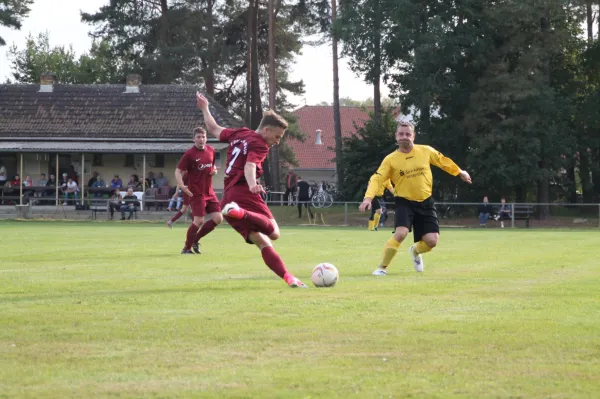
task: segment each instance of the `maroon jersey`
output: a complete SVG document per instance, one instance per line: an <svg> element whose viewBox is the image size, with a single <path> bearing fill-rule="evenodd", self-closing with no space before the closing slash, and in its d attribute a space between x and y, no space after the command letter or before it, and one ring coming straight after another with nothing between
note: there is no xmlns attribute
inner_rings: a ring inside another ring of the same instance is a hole
<svg viewBox="0 0 600 399"><path fill-rule="evenodd" d="M183 178L186 185L186 178L188 188L195 197L206 198L216 196L212 187L212 177L211 173L215 163L215 149L207 144L203 150L201 150L194 146L185 152L180 161L177 168L183 171L188 171Z"/></svg>
<svg viewBox="0 0 600 399"><path fill-rule="evenodd" d="M262 164L269 151L269 147L263 138L256 132L245 127L237 129L224 129L220 135L220 141L229 143L226 168L225 172L224 187L225 191L234 185L242 183L247 184L244 172L244 167L247 162L256 163L256 178L258 179L263 173Z"/></svg>

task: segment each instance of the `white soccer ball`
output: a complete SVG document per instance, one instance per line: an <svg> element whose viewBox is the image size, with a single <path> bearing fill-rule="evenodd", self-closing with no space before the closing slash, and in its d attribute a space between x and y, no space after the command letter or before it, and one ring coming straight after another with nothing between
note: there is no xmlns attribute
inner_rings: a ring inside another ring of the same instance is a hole
<svg viewBox="0 0 600 399"><path fill-rule="evenodd" d="M337 282L339 278L339 273L337 268L333 265L329 263L319 263L313 270L311 278L313 283L316 287L330 287L334 286Z"/></svg>

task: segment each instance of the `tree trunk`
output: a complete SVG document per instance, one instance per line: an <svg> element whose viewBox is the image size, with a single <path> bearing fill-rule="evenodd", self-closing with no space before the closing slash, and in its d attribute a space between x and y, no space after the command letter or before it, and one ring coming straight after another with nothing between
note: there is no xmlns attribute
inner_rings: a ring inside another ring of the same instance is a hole
<svg viewBox="0 0 600 399"><path fill-rule="evenodd" d="M381 119L381 114L382 110L380 85L381 75L381 25L380 4L378 0L375 5L375 25L373 30L374 38L374 63L375 61L373 81L374 89L374 113L375 117L379 122Z"/></svg>
<svg viewBox="0 0 600 399"><path fill-rule="evenodd" d="M215 79L214 70L215 66L214 41L213 10L214 4L213 0L207 0L207 36L208 41L207 45L208 55L208 59L207 66L205 74L205 85L206 91L210 96L214 96L215 86Z"/></svg>
<svg viewBox="0 0 600 399"><path fill-rule="evenodd" d="M588 41L591 43L593 40L593 18L594 20L592 5L593 4L592 0L587 0L586 3L586 11L587 31Z"/></svg>
<svg viewBox="0 0 600 399"><path fill-rule="evenodd" d="M538 181L537 198L537 204L547 204L550 202L549 183L549 179L546 172ZM544 220L548 218L549 214L549 205L538 205L537 210L537 218L540 220ZM540 164L540 168L545 171L545 163L543 160Z"/></svg>
<svg viewBox="0 0 600 399"><path fill-rule="evenodd" d="M576 178L575 165L573 160L573 165L569 165L567 168L567 174L568 184L567 188L568 194L568 199L569 203L573 203L573 204L577 203L577 195Z"/></svg>
<svg viewBox="0 0 600 399"><path fill-rule="evenodd" d="M251 67L252 63L252 54L251 47L253 26L254 26L253 20L253 16L254 0L249 0L248 12L247 31L246 39L247 49L247 59L246 82L245 105L245 119L247 126L251 126L251 98L252 84L251 86L252 78L252 71Z"/></svg>
<svg viewBox="0 0 600 399"><path fill-rule="evenodd" d="M254 130L258 129L262 116L262 108L260 86L258 51L258 30L259 0L251 0L251 9L249 10L251 15L251 41L249 42L251 55L250 107L250 128ZM272 190L272 179L268 157L263 163L264 177L265 183L268 188Z"/></svg>
<svg viewBox="0 0 600 399"><path fill-rule="evenodd" d="M335 144L336 162L337 184L338 188L342 187L344 182L344 172L341 167L342 151L341 117L340 116L339 82L338 51L338 40L336 31L333 28L332 35L333 67L333 96L334 130ZM332 0L332 25L335 26L337 15L337 0Z"/></svg>
<svg viewBox="0 0 600 399"><path fill-rule="evenodd" d="M592 203L594 198L593 186L590 180L590 154L588 154L587 149L582 149L579 151L580 157L579 170L582 189L583 199L583 203Z"/></svg>
<svg viewBox="0 0 600 399"><path fill-rule="evenodd" d="M275 0L269 0L268 7L269 19L268 17L269 28L268 37L269 59L269 107L272 111L276 109L276 98L277 88L276 67L275 58L276 60L275 41ZM269 163L271 167L271 173L273 188L276 191L281 191L280 182L281 177L280 172L279 147L278 145L271 147L270 154L271 158Z"/></svg>

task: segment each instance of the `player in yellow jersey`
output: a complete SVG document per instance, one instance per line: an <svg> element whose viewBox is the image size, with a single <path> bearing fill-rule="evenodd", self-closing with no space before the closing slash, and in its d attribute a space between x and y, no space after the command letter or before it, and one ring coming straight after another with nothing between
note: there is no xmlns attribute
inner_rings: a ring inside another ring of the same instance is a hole
<svg viewBox="0 0 600 399"><path fill-rule="evenodd" d="M460 176L462 180L470 184L471 179L468 173L462 170L451 160L429 146L414 144L415 133L413 124L401 122L396 130L395 137L399 147L396 151L386 157L371 180L363 201L359 207L361 212L371 208L373 199L388 179L394 184L395 208L395 231L393 235L384 246L383 258L378 268L372 274L384 277L387 273L386 269L396 254L402 242L412 229L415 243L409 249L416 272L422 272L424 267L422 254L428 252L437 245L439 237L439 224L432 196L432 180L431 165L435 165L450 174L456 176Z"/></svg>
<svg viewBox="0 0 600 399"><path fill-rule="evenodd" d="M377 231L379 224L381 216L381 206L380 201L383 201L383 196L385 192L385 189L388 189L392 194L394 189L389 179L384 183L384 185L380 187L371 203L371 212L369 220L368 227L369 231ZM373 177L369 180L369 185L374 184L378 184L377 182L373 182Z"/></svg>

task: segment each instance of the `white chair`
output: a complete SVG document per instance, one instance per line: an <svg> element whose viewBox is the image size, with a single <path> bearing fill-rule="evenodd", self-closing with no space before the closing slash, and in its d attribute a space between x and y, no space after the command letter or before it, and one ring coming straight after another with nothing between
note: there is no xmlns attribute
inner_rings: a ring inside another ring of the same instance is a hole
<svg viewBox="0 0 600 399"><path fill-rule="evenodd" d="M135 191L133 194L136 196L139 202L140 206L140 210L143 211L143 192L141 191ZM121 197L125 197L127 194L127 192L125 191L120 191L120 193Z"/></svg>

